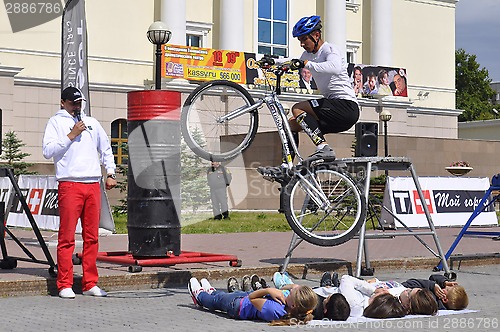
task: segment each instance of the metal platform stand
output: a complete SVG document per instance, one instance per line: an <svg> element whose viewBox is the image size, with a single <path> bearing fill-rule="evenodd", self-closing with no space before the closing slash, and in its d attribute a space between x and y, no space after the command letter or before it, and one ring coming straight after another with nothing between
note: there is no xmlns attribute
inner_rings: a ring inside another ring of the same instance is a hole
<svg viewBox="0 0 500 332"><path fill-rule="evenodd" d="M500 253L478 253L471 255L451 255L464 235L473 235L497 237L500 236L500 232L480 231L470 231L468 229L473 221L480 213L484 211L490 206L494 204L496 200L500 199L500 195L495 195L490 199L493 191L500 191L500 174L493 177L492 182L489 188L485 193L485 194L478 205L472 213L468 220L461 230L445 255L445 259L440 261L440 263L434 269L438 271L442 270L444 265L449 258L451 267L454 261L470 260L482 258L500 257Z"/></svg>
<svg viewBox="0 0 500 332"><path fill-rule="evenodd" d="M128 271L132 273L141 272L143 267L169 267L178 264L214 262L228 261L230 267L240 267L243 263L236 257L238 256L201 252L197 252L181 251L180 255L176 256L172 254L168 254L164 257L137 257L126 251L118 251L116 252L99 252L97 256L97 261L101 261L111 263L123 265L128 265ZM77 253L73 259L73 263L77 264L81 264L81 253Z"/></svg>
<svg viewBox="0 0 500 332"><path fill-rule="evenodd" d="M356 271L355 276L359 277L363 275L373 275L374 270L370 264L368 248L366 239L375 238L384 238L396 236L414 236L426 248L435 256L439 258L443 261L443 267L446 275L452 278L452 275L447 263L443 258L445 257L430 214L427 206L423 204L424 213L428 222L430 231L417 231L409 228L390 211L383 207L383 208L402 224L406 231L402 232L391 232L390 235L378 234L366 234L366 219L361 228L359 234L359 241L357 255ZM334 162L339 164L344 163L350 172L365 172L361 181L364 181L360 187L364 191L367 207L368 210L370 194L369 194L371 173L373 168L380 170L395 171L409 171L413 179L418 194L421 201L425 201L416 173L409 158L405 157L358 157L354 158L346 158L338 159ZM303 240L293 233L291 242L280 271L285 272L288 265L293 251ZM437 253L419 236L422 235L431 235L436 245ZM365 267L362 266L363 254L365 258ZM342 261L334 261L332 262L342 263Z"/></svg>
<svg viewBox="0 0 500 332"><path fill-rule="evenodd" d="M31 212L14 176L12 169L8 168L0 168L0 177L9 177L14 190L13 194L17 196L36 236L46 258L46 261L38 259L30 252L8 228L6 225L5 203L0 201L0 217L2 221L0 224L0 245L3 259L0 262L0 269L13 269L17 267L17 261L23 261L49 265L48 271L50 276L55 277L57 276L56 265L51 255ZM18 245L29 258L9 256L7 252L7 249L5 241L5 234L8 234L13 241ZM11 209L13 196L12 195L7 206L7 212Z"/></svg>

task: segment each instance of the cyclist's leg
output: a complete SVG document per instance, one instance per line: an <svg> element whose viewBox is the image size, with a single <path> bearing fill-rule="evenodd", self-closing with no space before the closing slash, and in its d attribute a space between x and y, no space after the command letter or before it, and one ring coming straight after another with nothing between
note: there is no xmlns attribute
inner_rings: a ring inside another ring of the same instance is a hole
<svg viewBox="0 0 500 332"><path fill-rule="evenodd" d="M293 128L297 128L297 124L307 134L315 145L318 146L326 143L326 141L323 134L320 129L319 126L318 118L314 111L312 106L309 101L304 101L293 105L292 110L296 123L295 127Z"/></svg>
<svg viewBox="0 0 500 332"><path fill-rule="evenodd" d="M295 126L299 126L309 137L316 147L316 151L313 155L309 156L313 158L335 159L335 153L328 145L324 137L324 133L320 127L319 120L314 108L319 106L318 100L310 100L297 103L292 107L292 111L297 124Z"/></svg>
<svg viewBox="0 0 500 332"><path fill-rule="evenodd" d="M324 98L318 100L319 107L315 107L314 111L319 120L319 127L323 133L340 133L348 130L359 120L359 106L354 102L349 100L335 99L328 99Z"/></svg>

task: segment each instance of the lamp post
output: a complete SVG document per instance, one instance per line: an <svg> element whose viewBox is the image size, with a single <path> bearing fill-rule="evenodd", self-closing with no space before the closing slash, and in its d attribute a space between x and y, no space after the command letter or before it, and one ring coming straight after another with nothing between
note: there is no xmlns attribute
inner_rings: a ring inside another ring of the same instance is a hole
<svg viewBox="0 0 500 332"><path fill-rule="evenodd" d="M168 30L166 24L160 21L154 21L150 26L147 32L148 39L152 44L156 45L155 62L155 87L156 91L161 89L161 53L162 55L161 45L168 43L171 37L171 31Z"/></svg>
<svg viewBox="0 0 500 332"><path fill-rule="evenodd" d="M388 157L388 142L387 129L387 125L388 121L390 121L392 117L391 113L387 110L382 110L379 115L379 119L384 122L384 153L385 157ZM385 170L385 174L387 178L388 175L388 170Z"/></svg>

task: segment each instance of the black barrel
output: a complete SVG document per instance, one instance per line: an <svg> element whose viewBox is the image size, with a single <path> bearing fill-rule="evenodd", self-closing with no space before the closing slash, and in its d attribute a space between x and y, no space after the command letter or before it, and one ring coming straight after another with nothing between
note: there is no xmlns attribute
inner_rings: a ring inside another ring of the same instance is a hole
<svg viewBox="0 0 500 332"><path fill-rule="evenodd" d="M136 257L163 257L171 253L180 255L180 211L181 206L180 189L181 168L180 157L180 112L181 94L177 92L161 90L148 90L128 92L128 143L129 155L127 207L128 213L127 223L129 244L129 252Z"/></svg>

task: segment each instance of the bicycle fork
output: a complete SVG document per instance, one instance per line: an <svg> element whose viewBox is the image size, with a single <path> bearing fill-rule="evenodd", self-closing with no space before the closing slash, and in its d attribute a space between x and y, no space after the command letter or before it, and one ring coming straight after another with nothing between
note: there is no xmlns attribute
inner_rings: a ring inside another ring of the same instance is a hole
<svg viewBox="0 0 500 332"><path fill-rule="evenodd" d="M328 198L323 191L317 188L322 188L321 187L314 175L309 169L303 168L296 172L296 174L300 180L301 185L303 189L309 197L321 210L327 211L331 207L331 203Z"/></svg>

